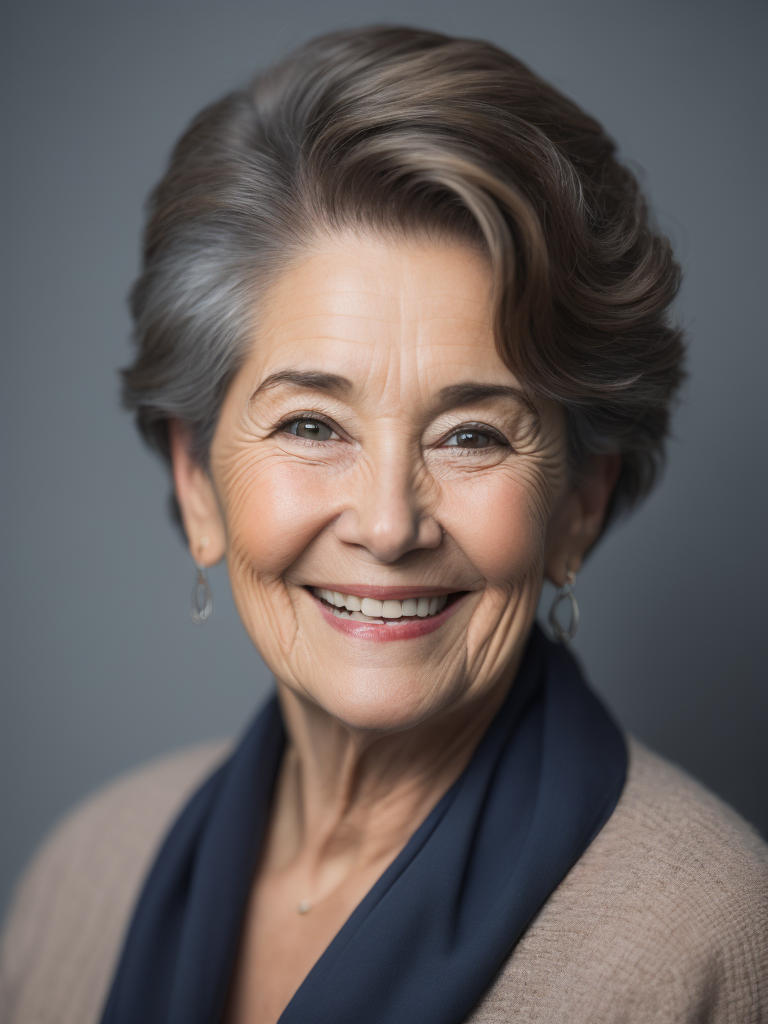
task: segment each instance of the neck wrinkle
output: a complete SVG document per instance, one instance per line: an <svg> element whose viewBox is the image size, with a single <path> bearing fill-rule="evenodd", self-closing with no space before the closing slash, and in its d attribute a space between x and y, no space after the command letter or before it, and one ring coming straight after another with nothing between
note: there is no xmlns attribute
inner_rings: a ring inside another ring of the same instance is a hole
<svg viewBox="0 0 768 1024"><path fill-rule="evenodd" d="M349 871L396 856L422 821L461 774L509 690L509 680L467 706L399 734L361 734L347 727L321 709L299 698L277 683L288 740L276 787L273 811L271 853L275 867L287 867L302 860L313 874L322 874L324 865L344 863Z"/></svg>

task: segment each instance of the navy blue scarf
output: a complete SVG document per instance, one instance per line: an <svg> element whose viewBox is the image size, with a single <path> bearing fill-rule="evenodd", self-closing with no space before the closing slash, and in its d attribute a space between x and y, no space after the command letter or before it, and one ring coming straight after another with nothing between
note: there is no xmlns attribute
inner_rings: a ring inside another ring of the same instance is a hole
<svg viewBox="0 0 768 1024"><path fill-rule="evenodd" d="M359 904L304 981L281 1016L281 1024L459 1024L471 1010L536 913L611 815L624 784L627 760L625 744L614 722L586 685L570 652L549 642L535 626L516 681L464 772L415 832L402 851ZM230 984L251 884L268 818L273 789L285 743L285 731L275 698L262 710L231 757L196 792L173 825L148 876L133 917L101 1024L219 1024Z"/></svg>

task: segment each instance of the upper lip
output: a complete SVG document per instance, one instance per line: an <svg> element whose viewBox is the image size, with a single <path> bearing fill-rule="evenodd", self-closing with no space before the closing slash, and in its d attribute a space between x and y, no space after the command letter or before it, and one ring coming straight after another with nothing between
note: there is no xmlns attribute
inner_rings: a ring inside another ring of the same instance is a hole
<svg viewBox="0 0 768 1024"><path fill-rule="evenodd" d="M432 586L377 586L353 584L341 584L317 583L309 586L320 589L325 589L343 594L353 595L361 598L368 598L380 600L401 600L411 598L441 596L458 592L459 588Z"/></svg>

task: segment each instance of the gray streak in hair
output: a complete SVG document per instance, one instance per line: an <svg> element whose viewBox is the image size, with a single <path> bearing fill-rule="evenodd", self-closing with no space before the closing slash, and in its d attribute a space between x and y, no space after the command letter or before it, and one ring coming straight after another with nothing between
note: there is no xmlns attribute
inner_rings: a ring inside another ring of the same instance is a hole
<svg viewBox="0 0 768 1024"><path fill-rule="evenodd" d="M496 334L499 351L533 402L537 395L560 402L566 410L574 472L596 453L619 452L623 463L609 515L631 507L651 490L663 460L671 404L682 380L683 334L668 318L681 276L666 239L654 232L635 177L616 158L614 144L599 124L516 59L489 44L405 28L373 27L332 34L311 41L252 83L201 112L177 144L166 173L150 199L142 272L131 295L137 356L123 374L125 405L134 410L144 438L168 459L168 420L178 418L191 427L194 457L205 467L224 394L258 332L259 300L270 283L310 246L317 233L353 228L462 240L487 252L493 272Z"/></svg>

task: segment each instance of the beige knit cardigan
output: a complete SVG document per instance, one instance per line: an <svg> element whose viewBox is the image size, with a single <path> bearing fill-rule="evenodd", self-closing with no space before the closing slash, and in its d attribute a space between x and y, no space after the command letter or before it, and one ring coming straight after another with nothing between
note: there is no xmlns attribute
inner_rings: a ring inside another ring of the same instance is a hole
<svg viewBox="0 0 768 1024"><path fill-rule="evenodd" d="M603 830L545 903L468 1018L467 1024L668 1024L754 1024L768 1020L768 847L737 814L676 768L631 740L629 776L619 804ZM143 879L169 825L195 786L227 754L227 744L195 748L147 766L107 786L63 821L38 853L19 886L7 923L0 955L0 1021L4 1024L97 1024L126 928Z"/></svg>

